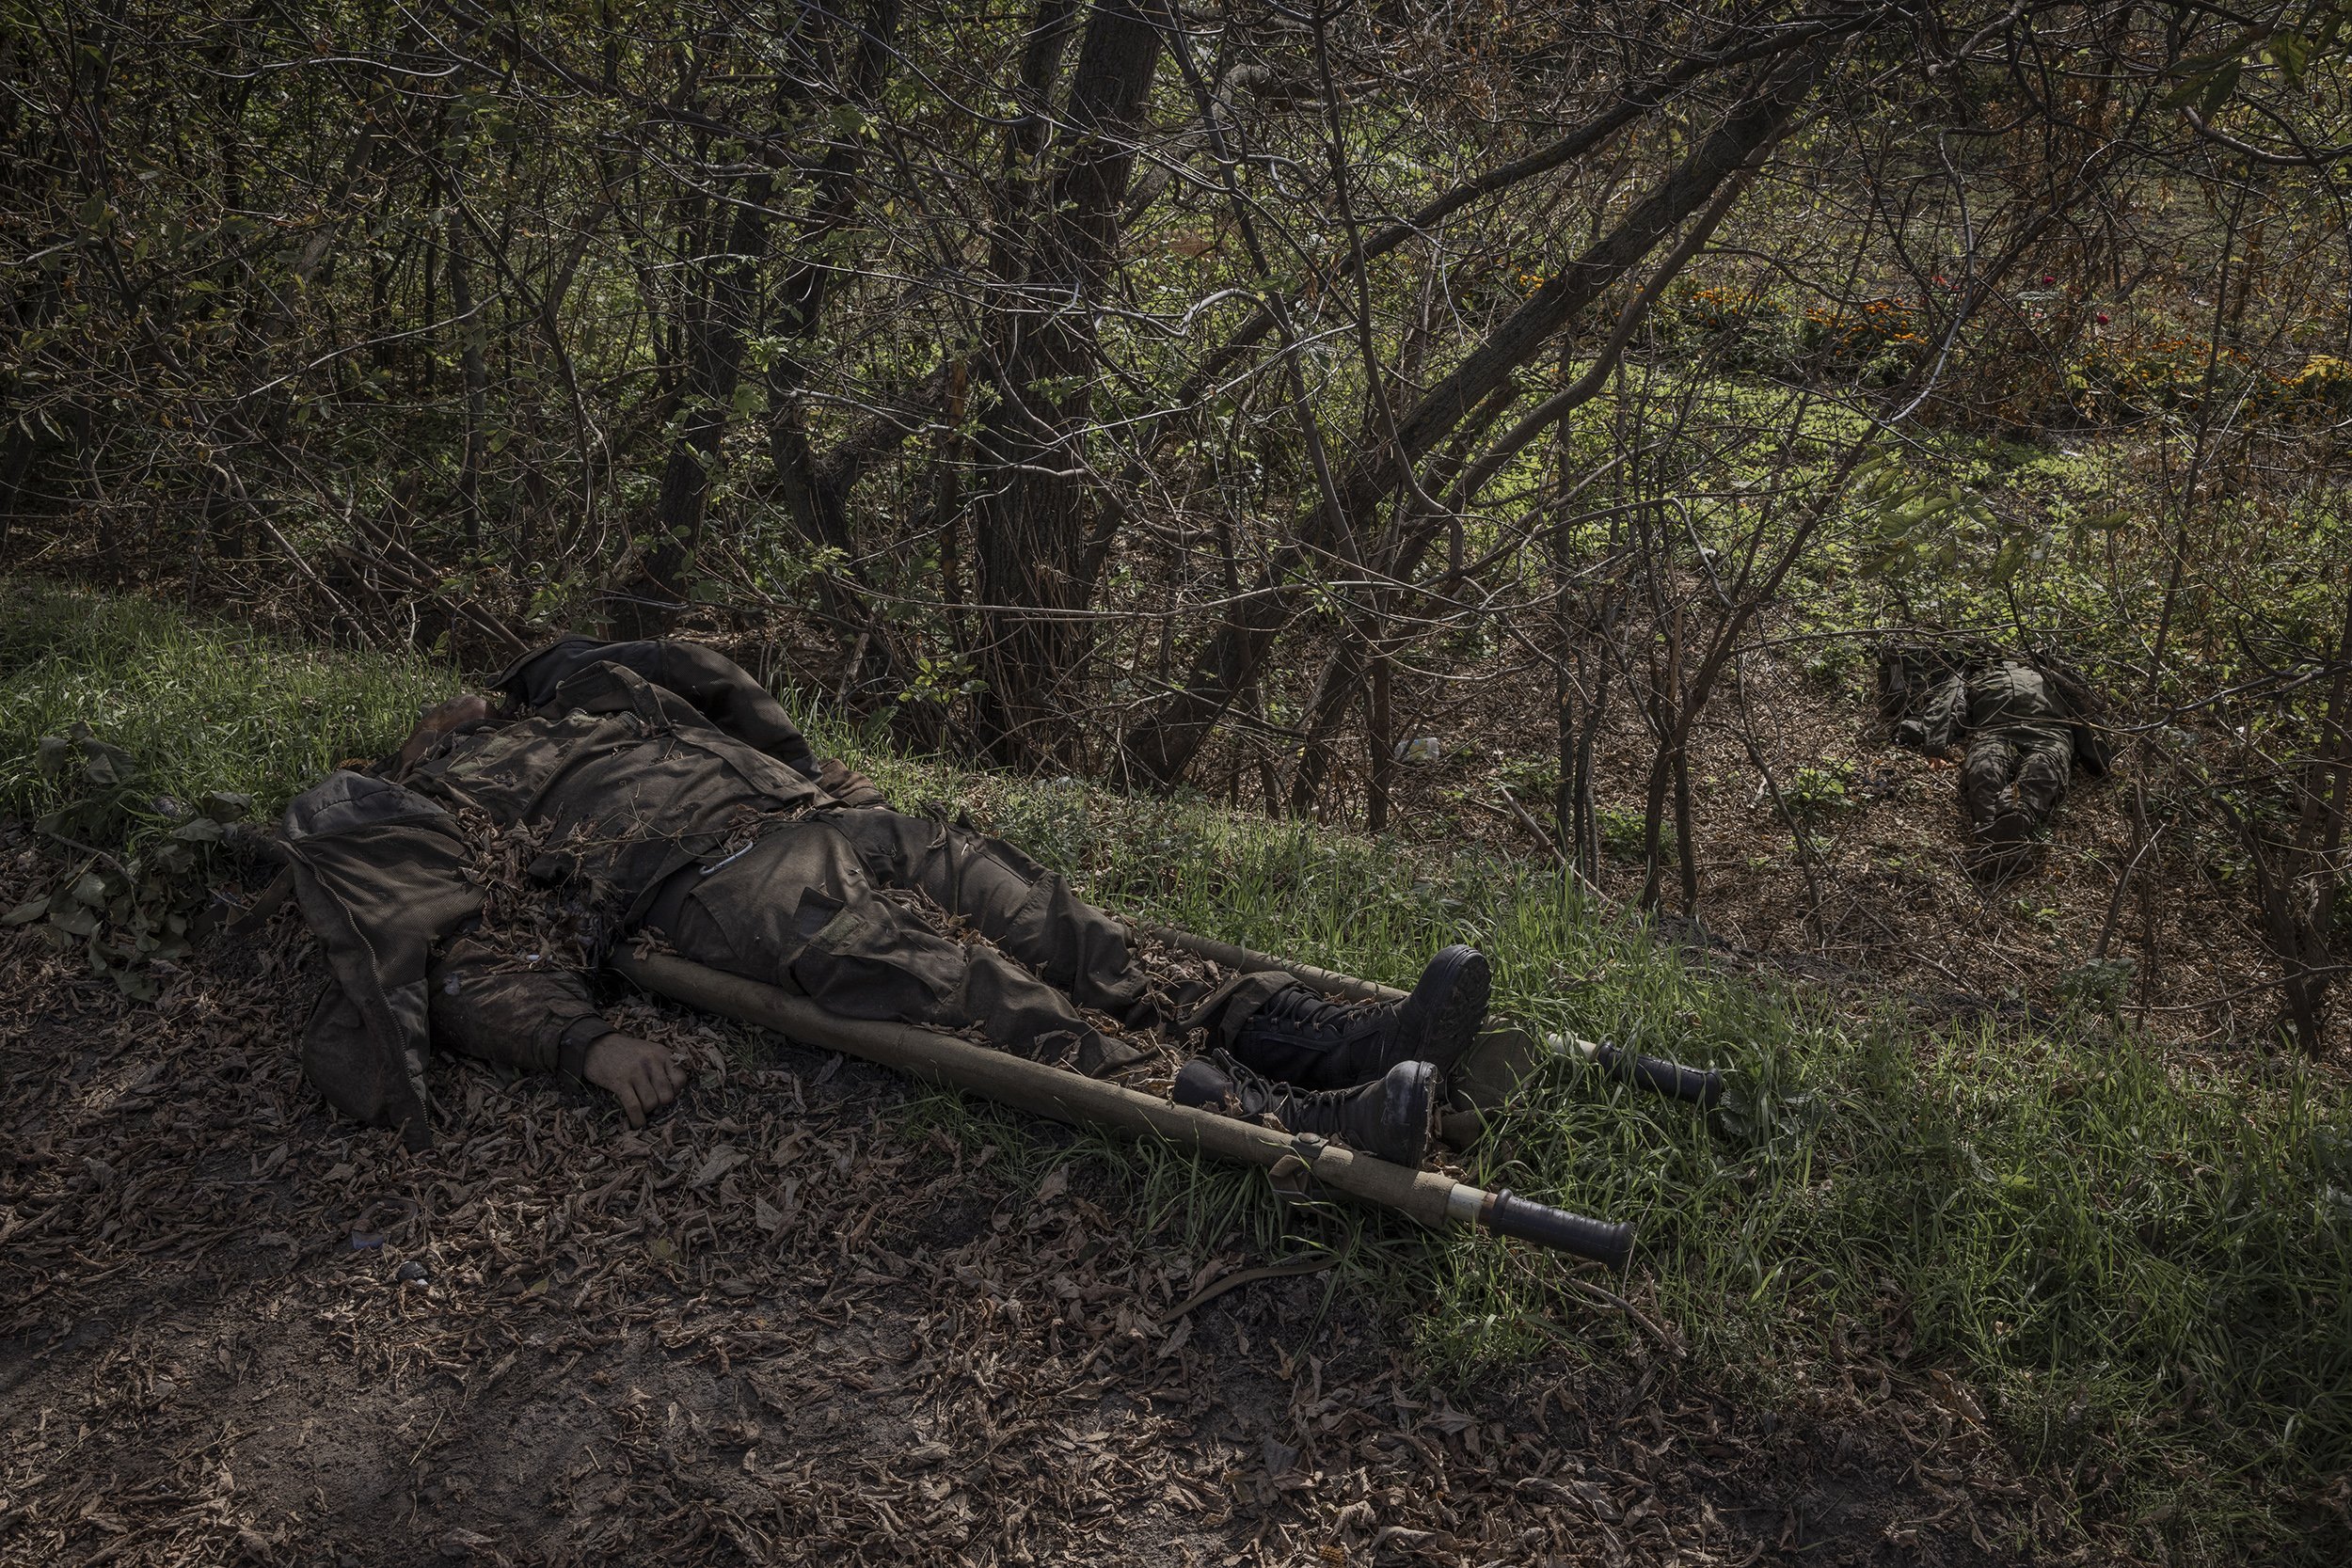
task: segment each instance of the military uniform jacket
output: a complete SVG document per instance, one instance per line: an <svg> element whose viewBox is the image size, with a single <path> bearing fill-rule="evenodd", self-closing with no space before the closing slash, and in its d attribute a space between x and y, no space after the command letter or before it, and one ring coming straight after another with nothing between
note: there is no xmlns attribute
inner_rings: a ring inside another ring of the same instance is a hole
<svg viewBox="0 0 2352 1568"><path fill-rule="evenodd" d="M2088 776L2096 777L2105 772L2107 757L2086 721L2061 689L2042 672L2018 661L2002 661L1950 675L1931 690L1920 714L1925 728L1924 748L1938 753L1966 734L1999 736L2026 746L2047 746L2065 749Z"/></svg>
<svg viewBox="0 0 2352 1568"><path fill-rule="evenodd" d="M327 958L330 979L304 1031L304 1069L330 1102L364 1122L398 1127L411 1148L432 1141L423 1067L435 1042L528 1071L578 1068L589 1043L611 1030L596 1010L584 975L642 915L668 877L754 843L765 826L838 804L779 751L810 762L807 745L770 697L723 657L707 656L734 677L689 696L648 677L669 662L702 665L683 644L622 644L623 659L593 658L594 645L559 644L536 673L535 712L447 738L402 781L341 770L291 803L280 830L300 907ZM528 832L527 889L496 886L485 844L519 826Z"/></svg>

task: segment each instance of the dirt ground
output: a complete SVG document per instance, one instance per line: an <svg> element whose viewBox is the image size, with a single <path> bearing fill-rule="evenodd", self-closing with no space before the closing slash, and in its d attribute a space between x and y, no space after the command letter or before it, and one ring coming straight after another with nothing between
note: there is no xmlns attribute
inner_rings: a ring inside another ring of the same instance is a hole
<svg viewBox="0 0 2352 1568"><path fill-rule="evenodd" d="M2058 1531L2056 1512L1933 1387L1830 1368L1770 1409L1731 1402L1647 1347L1597 1372L1559 1357L1472 1387L1439 1386L1416 1366L1395 1310L1327 1296L1321 1275L1258 1280L1176 1312L1204 1288L1264 1260L1231 1244L1199 1255L1122 1217L1121 1186L1091 1167L1023 1165L947 1134L888 1073L639 1003L633 1020L705 1064L680 1109L637 1135L581 1090L438 1063L442 1140L423 1156L331 1117L302 1081L292 1045L311 984L308 942L283 931L178 974L156 1005L132 1005L22 930L0 948L0 1563L758 1562L1576 1563L1972 1563L2027 1560ZM42 867L22 834L0 832L0 882L10 898Z"/></svg>
<svg viewBox="0 0 2352 1568"><path fill-rule="evenodd" d="M1913 999L1936 1015L1968 1009L2056 1014L2085 995L2086 963L2111 921L2106 958L2130 964L2101 999L2157 1041L2202 1055L2257 1054L2269 1049L2279 1006L2277 964L2263 948L2251 895L2225 883L2230 846L2169 832L2144 852L2120 903L2116 884L2135 853L2135 792L2127 763L2105 781L2077 777L2035 863L2024 875L1988 883L1968 870L1953 766L1890 744L1858 673L1827 684L1788 661L1756 655L1694 733L1690 764L1705 943L1723 960ZM1510 782L1549 763L1555 742L1547 673L1531 666L1494 667L1418 684L1410 734L1435 737L1442 762L1397 768L1394 816L1405 832L1437 843L1486 842L1513 856L1552 853L1511 801L1549 827L1549 800ZM1639 714L1620 691L1596 747L1596 798L1626 825L1639 824L1652 742ZM1804 769L1838 779L1842 792L1810 818L1804 857L1749 753L1750 737L1784 798L1803 794ZM1638 895L1645 868L1629 847L1602 860L1601 892L1629 905ZM2352 1033L2352 1009L2339 1007L2328 1028L2336 1057ZM1680 915L1678 876L1668 854L1664 908ZM2166 821L2162 797L2151 796L2151 820Z"/></svg>

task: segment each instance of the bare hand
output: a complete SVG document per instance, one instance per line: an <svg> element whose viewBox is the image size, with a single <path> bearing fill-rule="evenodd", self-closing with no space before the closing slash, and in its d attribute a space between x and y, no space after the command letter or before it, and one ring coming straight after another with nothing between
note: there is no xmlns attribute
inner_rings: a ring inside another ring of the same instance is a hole
<svg viewBox="0 0 2352 1568"><path fill-rule="evenodd" d="M691 1080L691 1071L674 1060L667 1049L646 1040L615 1032L605 1035L591 1044L580 1069L586 1081L609 1091L619 1101L632 1129L643 1127L648 1117L669 1106Z"/></svg>

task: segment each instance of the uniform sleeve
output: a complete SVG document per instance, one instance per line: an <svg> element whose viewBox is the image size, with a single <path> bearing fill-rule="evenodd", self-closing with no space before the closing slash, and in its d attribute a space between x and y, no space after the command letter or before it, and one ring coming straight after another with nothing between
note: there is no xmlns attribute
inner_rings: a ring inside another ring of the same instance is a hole
<svg viewBox="0 0 2352 1568"><path fill-rule="evenodd" d="M1955 673L1931 689L1920 715L1925 731L1921 749L1931 753L1940 752L1949 747L1958 736L1962 728L1967 702L1967 685L1964 675Z"/></svg>
<svg viewBox="0 0 2352 1568"><path fill-rule="evenodd" d="M462 937L452 942L429 973L431 1038L435 1046L530 1073L562 1070L580 1077L589 1045L612 1030L596 1007L583 977L570 971L528 968L475 939Z"/></svg>
<svg viewBox="0 0 2352 1568"><path fill-rule="evenodd" d="M838 759L827 758L818 762L815 781L822 790L845 807L888 809L889 801L877 784L864 775L853 771Z"/></svg>
<svg viewBox="0 0 2352 1568"><path fill-rule="evenodd" d="M546 707L566 678L595 663L614 663L687 701L721 730L813 779L818 764L813 750L781 705L740 666L710 647L672 640L606 642L573 636L519 660L499 675L494 688L526 707Z"/></svg>
<svg viewBox="0 0 2352 1568"><path fill-rule="evenodd" d="M781 761L804 776L813 778L819 768L812 748L780 704L742 668L709 647L674 641L651 644L662 651L656 669L639 672L691 702L723 731Z"/></svg>

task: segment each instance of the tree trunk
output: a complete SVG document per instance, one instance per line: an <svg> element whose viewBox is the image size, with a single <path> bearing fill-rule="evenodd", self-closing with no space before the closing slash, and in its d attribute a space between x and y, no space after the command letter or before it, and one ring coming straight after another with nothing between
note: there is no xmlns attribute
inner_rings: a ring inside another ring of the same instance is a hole
<svg viewBox="0 0 2352 1568"><path fill-rule="evenodd" d="M1397 441L1363 440L1342 490L1349 519L1368 518L1386 496L1405 483L1414 466L1499 387L1709 200L1718 187L1779 133L1808 97L1828 64L1829 48L1818 44L1774 66L1754 94L1628 214L1613 231L1544 284L1397 422ZM1332 545L1320 505L1304 508L1296 531L1302 543L1279 550L1252 594L1239 603L1202 652L1186 685L1131 734L1128 748L1134 771L1165 786L1177 782L1237 695L1261 668L1297 595L1289 581L1310 569L1313 552Z"/></svg>
<svg viewBox="0 0 2352 1568"><path fill-rule="evenodd" d="M690 568L699 549L713 472L739 382L745 335L758 318L757 275L767 245L773 176L764 167L745 178L739 186L726 249L710 270L708 299L687 333L688 409L683 429L671 447L647 530L655 541L643 561L640 578L616 617L622 626L642 637L665 632L690 595Z"/></svg>
<svg viewBox="0 0 2352 1568"><path fill-rule="evenodd" d="M791 240L795 257L777 286L774 337L792 347L778 356L769 375L770 452L787 506L799 531L813 544L850 550L846 488L830 484L810 439L801 403L810 369L802 348L815 337L827 301L841 272L826 243L850 223L864 197L866 142L854 128L842 136L817 169L815 194ZM904 8L901 0L873 0L867 8L847 87L848 101L865 112L876 108L896 57L894 47Z"/></svg>
<svg viewBox="0 0 2352 1568"><path fill-rule="evenodd" d="M453 207L446 227L447 277L453 321L458 335L465 400L464 445L458 490L468 551L478 558L482 548L482 470L485 452L487 384L484 329L473 291L467 242L462 219Z"/></svg>
<svg viewBox="0 0 2352 1568"><path fill-rule="evenodd" d="M1159 58L1160 31L1132 0L1096 0L1088 18L1065 112L1065 147L1028 243L1009 233L1010 265L990 347L998 397L977 434L979 483L975 552L984 627L979 653L985 739L1002 761L1013 762L1059 753L1070 736L1065 696L1091 644L1080 620L1087 510L1082 441L1089 415L1095 309L1115 247L1134 161L1134 141Z"/></svg>

